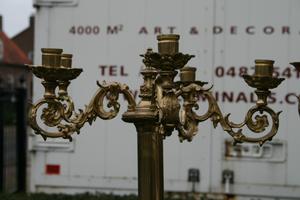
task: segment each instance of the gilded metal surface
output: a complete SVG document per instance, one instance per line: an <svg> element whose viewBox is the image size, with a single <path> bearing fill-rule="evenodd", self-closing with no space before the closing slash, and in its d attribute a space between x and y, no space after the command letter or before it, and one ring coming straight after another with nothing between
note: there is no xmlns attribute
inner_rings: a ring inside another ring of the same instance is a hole
<svg viewBox="0 0 300 200"><path fill-rule="evenodd" d="M62 67L69 68L73 67L72 66L72 56L74 55L70 54L62 54L61 57L61 63Z"/></svg>
<svg viewBox="0 0 300 200"><path fill-rule="evenodd" d="M29 66L32 71L38 78L42 79L42 83L45 89L44 97L31 107L29 111L29 123L36 133L42 135L45 139L48 137L62 137L72 140L71 135L76 132L79 133L82 126L87 122L91 124L98 117L104 119L112 119L118 114L120 105L119 106L118 100L119 94L123 94L128 101L128 110L133 111L135 108L135 103L133 95L129 92L129 88L124 84L114 82L110 83L103 82L102 84L98 83L99 88L96 92L94 96L84 110L79 109L79 111L75 112L74 104L67 90L71 80L76 78L83 70L79 68L71 68L71 64L72 54L61 54L63 50L57 49L42 49L43 56L42 57L44 65L42 66ZM40 108L42 112L40 118L45 125L49 127L55 127L57 131L48 131L40 125L37 119L37 113ZM108 102L105 107L104 102ZM56 56L58 55L62 56L59 58ZM57 66L53 66L54 62ZM56 89L58 86L58 92Z"/></svg>
<svg viewBox="0 0 300 200"><path fill-rule="evenodd" d="M257 106L266 106L267 104L267 97L272 93L268 90L276 88L284 79L285 78L281 78L273 77L273 67L274 61L270 60L255 60L255 71L253 75L252 76L248 75L243 75L243 77L245 81L250 87L255 88L256 88L255 93L257 95L258 99L256 102Z"/></svg>
<svg viewBox="0 0 300 200"><path fill-rule="evenodd" d="M63 50L61 49L45 48L43 48L41 49L42 53L42 66L47 67L53 67L57 68L60 67L61 63L61 55Z"/></svg>
<svg viewBox="0 0 300 200"><path fill-rule="evenodd" d="M170 55L178 53L179 49L179 41L178 43L180 36L178 35L169 34L165 35L159 35L157 36L158 44L158 50L160 54L168 54Z"/></svg>
<svg viewBox="0 0 300 200"><path fill-rule="evenodd" d="M236 142L256 142L263 144L266 140L270 140L276 133L278 129L278 114L267 106L267 98L270 93L270 89L277 87L283 80L272 76L273 65L274 61L268 60L255 60L255 71L254 75L243 75L244 79L249 86L256 88L255 92L258 97L256 105L249 109L243 122L238 124L229 121L229 115L223 116L214 97L213 97L208 89L203 88L204 82L196 81L195 76L196 68L183 66L194 56L183 54L178 52L179 35L162 35L158 37L159 53L154 52L150 48L143 56L143 61L146 67L141 73L144 77L144 83L140 88L140 94L141 100L137 106L131 93L126 85L113 82L109 84L103 82L103 84L98 84L100 88L84 110L75 111L73 102L67 91L70 81L75 78L81 73L82 69L75 68L71 68L72 58L72 54L62 54L62 49L42 49L43 66L31 66L32 71L37 77L43 79L42 83L45 88L44 98L32 106L30 113L30 124L37 133L50 137L62 137L69 138L75 132L79 132L81 127L87 122L92 123L98 117L104 119L112 119L118 114L120 105L117 101L120 93L124 94L129 103L128 110L123 116L123 120L129 122L139 122L144 119L152 120L159 124L159 133L165 137L171 135L175 128L179 133L180 140L192 140L193 136L197 134L199 122L204 121L210 118L215 126L219 123L224 130L230 134ZM270 132L260 137L249 137L242 133L242 127L245 126L253 132L257 133L264 132L269 125L267 115L261 113L267 113L271 116L272 122ZM199 108L197 99L198 95L203 95L207 98L209 106L207 111L203 116L198 116L194 110ZM47 132L40 127L35 119L37 110L43 106L41 118L45 125L58 128L59 132ZM177 74L177 69L180 69L180 81L176 82L173 80ZM108 102L107 107L111 109L107 111L102 104L106 98ZM180 97L184 100L182 107L179 102ZM58 86L58 95L55 91Z"/></svg>
<svg viewBox="0 0 300 200"><path fill-rule="evenodd" d="M272 60L255 60L255 71L254 75L260 77L272 77L273 71L273 67L274 61Z"/></svg>
<svg viewBox="0 0 300 200"><path fill-rule="evenodd" d="M265 60L256 60L255 71L254 75L244 75L243 78L250 87L256 88L255 93L258 98L255 106L249 109L241 123L234 123L229 120L230 114L223 115L209 88L204 88L206 83L195 79L196 68L183 66L194 56L178 52L178 45L179 35L158 35L158 46L159 52L154 52L150 49L142 56L145 67L141 73L145 81L140 87L140 100L137 105L134 98L127 85L114 82L98 84L99 88L85 109L75 112L74 104L68 93L68 89L71 80L76 78L83 70L78 68L72 68L72 54L62 54L61 49L42 49L42 66L30 66L33 72L38 78L42 79L42 83L45 88L44 97L32 106L29 113L29 123L36 133L41 135L45 138L50 137L63 137L71 140L71 135L79 131L87 121L90 125L98 117L106 120L114 118L119 112L120 105L118 101L119 95L123 94L128 102L128 109L121 117L125 122L134 123L138 131L139 185L139 200L161 200L163 195L163 167L162 152L163 146L162 139L172 134L174 130L178 130L180 141L186 140L191 141L198 132L198 124L210 118L215 128L219 123L223 129L231 135L236 143L245 142L259 143L261 145L268 140L272 139L278 130L279 122L279 112L275 112L267 106L267 98L270 93L270 89L277 87L284 79L272 77L273 61ZM208 109L203 115L199 115L195 112L199 108L198 101L199 95L205 96L208 103ZM37 113L41 109L41 120L46 126L58 129L52 132L45 129L39 125ZM243 126L256 134L252 137L244 133ZM180 69L180 81L173 81Z"/></svg>
<svg viewBox="0 0 300 200"><path fill-rule="evenodd" d="M45 139L48 137L61 137L71 139L71 135L75 132L79 133L82 126L87 122L90 124L98 117L102 119L112 119L118 114L120 105L117 101L120 93L122 93L129 102L128 106L128 110L134 110L135 106L134 96L128 91L128 87L126 85L113 82L108 84L104 82L102 84L98 84L100 88L87 106L86 106L84 111L80 109L78 113L74 111L74 106L73 102L69 96L62 96L54 98L46 98L42 99L32 106L29 113L29 123L34 130L37 134L41 134ZM42 112L41 119L47 126L51 127L55 127L59 128L57 132L50 132L42 128L37 122L37 111L42 107ZM105 108L103 103L106 98L108 102L106 106L111 109L107 111ZM43 108L43 106L47 106Z"/></svg>
<svg viewBox="0 0 300 200"><path fill-rule="evenodd" d="M145 58L144 59L143 61L145 65L158 69L163 70L172 70L179 69L185 66L185 64L195 55L184 54L180 53L172 54L162 54L154 52L148 52L145 54L141 56Z"/></svg>

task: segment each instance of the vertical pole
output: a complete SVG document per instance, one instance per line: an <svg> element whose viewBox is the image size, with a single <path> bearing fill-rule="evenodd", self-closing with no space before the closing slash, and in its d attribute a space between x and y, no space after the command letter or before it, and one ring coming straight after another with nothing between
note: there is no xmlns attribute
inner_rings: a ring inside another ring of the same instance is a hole
<svg viewBox="0 0 300 200"><path fill-rule="evenodd" d="M139 200L163 200L163 194L164 190L163 181L164 181L163 174L163 140L162 135L158 134L157 130L157 125L153 124L140 123L136 123L138 134L138 186Z"/></svg>
<svg viewBox="0 0 300 200"><path fill-rule="evenodd" d="M26 192L26 181L27 167L26 163L27 153L27 138L26 113L26 109L27 89L25 88L18 88L17 91L17 134L16 138L17 150L17 164L18 162L17 169L17 191L20 192Z"/></svg>
<svg viewBox="0 0 300 200"><path fill-rule="evenodd" d="M141 100L137 106L134 109L130 108L123 114L122 118L125 122L134 123L136 127L138 136L138 188L139 200L163 200L164 196L163 153L163 136L159 131L160 122L158 124L159 118L157 103L164 104L161 106L166 106L165 104L170 103L174 98L158 99L162 102L157 102L158 96L163 94L163 90L169 91L173 85L173 78L178 73L174 70L166 71L168 76L164 76L165 79L162 78L158 80L157 76L160 72L160 70L156 70L152 65L153 59L148 60L148 56L153 54L152 49L147 49L147 53L143 55L145 67L141 72L144 79L144 83L140 88L140 94ZM158 41L158 49L160 54L172 55L178 52L178 45L179 35L162 35L157 37ZM161 61L156 55L156 63ZM166 127L164 131L169 131ZM173 122L172 119L167 121ZM159 90L161 93L157 94ZM134 97L130 97L134 100ZM175 105L177 102L176 98Z"/></svg>

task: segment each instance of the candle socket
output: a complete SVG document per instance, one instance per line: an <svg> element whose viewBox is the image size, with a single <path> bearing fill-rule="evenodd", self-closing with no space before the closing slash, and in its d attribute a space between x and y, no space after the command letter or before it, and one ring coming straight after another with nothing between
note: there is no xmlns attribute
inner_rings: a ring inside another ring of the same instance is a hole
<svg viewBox="0 0 300 200"><path fill-rule="evenodd" d="M196 78L195 71L196 73L196 68L194 67L182 67L184 68L180 69L180 80L183 82L194 82Z"/></svg>
<svg viewBox="0 0 300 200"><path fill-rule="evenodd" d="M272 60L255 60L255 71L254 75L260 77L272 77L273 71L273 67L274 61Z"/></svg>
<svg viewBox="0 0 300 200"><path fill-rule="evenodd" d="M61 54L63 51L62 49L50 48L43 48L41 49L42 53L42 65L46 67L59 68L61 65Z"/></svg>
<svg viewBox="0 0 300 200"><path fill-rule="evenodd" d="M175 34L162 34L164 35L159 35L157 36L158 44L158 52L161 54L165 54L172 55L178 53L179 49L179 43L178 43L180 36Z"/></svg>
<svg viewBox="0 0 300 200"><path fill-rule="evenodd" d="M71 54L62 54L61 57L61 66L67 68L71 68L72 66L72 59L73 55Z"/></svg>

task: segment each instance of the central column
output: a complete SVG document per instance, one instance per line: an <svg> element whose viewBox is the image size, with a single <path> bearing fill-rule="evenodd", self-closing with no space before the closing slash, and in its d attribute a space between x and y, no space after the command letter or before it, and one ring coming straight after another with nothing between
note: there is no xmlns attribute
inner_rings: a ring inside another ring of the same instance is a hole
<svg viewBox="0 0 300 200"><path fill-rule="evenodd" d="M145 81L140 87L140 96L141 100L135 108L124 113L122 118L125 122L134 123L137 131L138 153L138 200L164 200L164 186L163 163L163 139L162 128L167 132L169 131L168 124L173 118L169 121L168 116L174 116L167 111L171 109L165 109L166 111L162 112L161 109L169 106L172 108L173 105L164 105L168 100L172 100L172 96L164 99L165 91L170 91L173 81L173 79L177 72L173 68L168 71L162 71L159 64L166 65L160 61L162 57L172 55L178 53L178 35L161 35L157 37L158 41L158 54L153 53L152 49L148 49L144 56L143 54L145 67L141 72ZM167 115L160 119L160 114ZM167 123L161 124L160 120L162 120ZM172 110L172 112L176 112L176 110Z"/></svg>
<svg viewBox="0 0 300 200"><path fill-rule="evenodd" d="M164 179L163 174L163 139L161 135L157 131L158 129L154 123L147 124L145 123L136 123L135 125L137 129L138 135L138 186L139 200L163 200L164 189L163 184Z"/></svg>

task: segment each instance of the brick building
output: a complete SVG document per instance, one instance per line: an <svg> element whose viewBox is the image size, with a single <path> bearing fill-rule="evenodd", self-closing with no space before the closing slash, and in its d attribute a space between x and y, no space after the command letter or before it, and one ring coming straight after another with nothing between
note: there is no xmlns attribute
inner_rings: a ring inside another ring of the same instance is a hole
<svg viewBox="0 0 300 200"><path fill-rule="evenodd" d="M26 169L27 135L26 108L28 103L28 99L31 99L32 93L32 76L28 67L24 64L30 64L31 60L27 56L15 42L9 38L2 29L2 18L0 15L0 192L9 192L26 191Z"/></svg>
<svg viewBox="0 0 300 200"><path fill-rule="evenodd" d="M12 41L15 42L20 49L23 50L23 51L32 62L33 60L33 56L34 38L34 16L31 16L29 19L29 27L28 27L13 37L12 36Z"/></svg>

